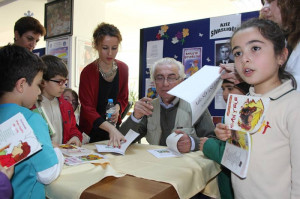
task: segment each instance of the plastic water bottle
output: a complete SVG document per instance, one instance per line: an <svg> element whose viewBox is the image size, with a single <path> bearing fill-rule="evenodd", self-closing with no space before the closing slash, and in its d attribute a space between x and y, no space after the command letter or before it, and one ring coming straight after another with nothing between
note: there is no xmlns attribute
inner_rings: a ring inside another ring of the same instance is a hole
<svg viewBox="0 0 300 199"><path fill-rule="evenodd" d="M111 117L113 113L114 114L116 110L113 102L113 99L108 99L108 102L106 108L106 121L110 123L115 126L115 123L111 121Z"/></svg>

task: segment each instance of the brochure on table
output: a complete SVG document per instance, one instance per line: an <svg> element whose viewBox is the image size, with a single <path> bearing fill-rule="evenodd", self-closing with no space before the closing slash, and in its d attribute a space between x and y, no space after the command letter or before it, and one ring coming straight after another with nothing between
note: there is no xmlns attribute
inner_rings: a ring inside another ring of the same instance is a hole
<svg viewBox="0 0 300 199"><path fill-rule="evenodd" d="M227 124L232 131L231 138L227 140L224 152L221 163L229 169L234 173L244 179L247 175L248 166L250 158L251 148L251 134L257 132L263 123L264 119L270 100L269 98L264 98L241 95L234 95L230 94L228 98L227 107L225 115L225 124Z"/></svg>
<svg viewBox="0 0 300 199"><path fill-rule="evenodd" d="M151 154L158 158L175 157L179 157L183 155L178 151L177 144L179 140L183 135L184 134L178 134L174 132L167 137L166 142L168 148L160 149L147 150L151 153Z"/></svg>
<svg viewBox="0 0 300 199"><path fill-rule="evenodd" d="M130 129L125 136L126 142L122 143L121 142L121 147L119 148L107 145L104 145L96 144L96 147L98 152L107 152L118 153L124 155L125 155L125 152L128 147L139 135L139 134L134 131Z"/></svg>
<svg viewBox="0 0 300 199"><path fill-rule="evenodd" d="M214 97L217 91L221 86L223 80L220 77L220 72L219 74L220 67L215 66L211 66L205 65L204 67L175 87L167 92L170 94L178 97L186 101L190 104L192 112L192 124L194 124L202 114L209 105Z"/></svg>
<svg viewBox="0 0 300 199"><path fill-rule="evenodd" d="M32 129L25 118L20 112L12 117L1 124L0 125L0 163L4 168L4 166L9 167L18 163L42 149L41 145L37 139Z"/></svg>

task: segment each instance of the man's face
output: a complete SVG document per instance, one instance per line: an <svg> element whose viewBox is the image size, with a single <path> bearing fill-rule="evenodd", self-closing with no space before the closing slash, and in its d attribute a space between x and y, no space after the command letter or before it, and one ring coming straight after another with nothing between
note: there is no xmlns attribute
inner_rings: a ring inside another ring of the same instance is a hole
<svg viewBox="0 0 300 199"><path fill-rule="evenodd" d="M165 64L167 65L160 65L156 67L154 76L156 88L158 94L161 98L164 103L167 104L171 103L174 99L175 98L173 95L169 95L167 92L177 85L182 81L179 77L179 73L178 68L176 65Z"/></svg>
<svg viewBox="0 0 300 199"><path fill-rule="evenodd" d="M28 49L30 51L32 51L35 47L38 42L39 42L41 35L41 34L33 32L34 31L28 31L23 34L21 37L17 31L15 31L15 40L14 44Z"/></svg>
<svg viewBox="0 0 300 199"><path fill-rule="evenodd" d="M222 60L227 60L229 57L230 53L230 49L228 47L224 47L220 49L220 56Z"/></svg>

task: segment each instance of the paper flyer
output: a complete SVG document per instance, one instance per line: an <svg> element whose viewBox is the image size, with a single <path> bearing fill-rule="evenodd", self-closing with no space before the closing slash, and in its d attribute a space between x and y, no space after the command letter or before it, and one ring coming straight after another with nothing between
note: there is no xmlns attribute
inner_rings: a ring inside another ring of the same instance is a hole
<svg viewBox="0 0 300 199"><path fill-rule="evenodd" d="M209 105L214 97L217 91L221 86L223 80L220 78L219 67L215 66L210 66L206 65L192 76L185 80L175 87L168 92L170 94L178 97L186 101L190 104L192 112L192 124L194 124L202 114Z"/></svg>

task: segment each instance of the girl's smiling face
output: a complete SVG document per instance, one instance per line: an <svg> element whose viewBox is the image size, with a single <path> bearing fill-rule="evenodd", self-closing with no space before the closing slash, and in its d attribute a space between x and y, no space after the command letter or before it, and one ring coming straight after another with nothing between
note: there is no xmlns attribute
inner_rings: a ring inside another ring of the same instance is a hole
<svg viewBox="0 0 300 199"><path fill-rule="evenodd" d="M276 87L281 84L278 74L279 66L285 62L284 58L280 55L276 56L274 51L274 47L272 42L263 37L258 28L251 27L238 31L233 37L231 42L232 46L232 52L235 58L235 66L238 73L243 80L249 84L254 84L255 92L262 94Z"/></svg>

